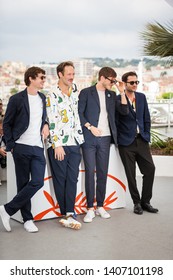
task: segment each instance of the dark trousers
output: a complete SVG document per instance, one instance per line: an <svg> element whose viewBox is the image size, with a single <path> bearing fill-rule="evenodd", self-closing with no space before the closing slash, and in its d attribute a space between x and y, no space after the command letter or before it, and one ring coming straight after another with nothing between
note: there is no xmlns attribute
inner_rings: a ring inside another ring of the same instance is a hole
<svg viewBox="0 0 173 280"><path fill-rule="evenodd" d="M149 144L145 141L143 140L141 136L138 136L131 145L127 146L119 146L119 152L122 162L124 166L127 179L130 193L134 204L139 203L149 203L152 197L152 191L155 171L155 167L152 158L149 147ZM136 163L138 164L140 171L143 175L142 191L141 198L139 192L137 188L136 177Z"/></svg>
<svg viewBox="0 0 173 280"><path fill-rule="evenodd" d="M94 207L93 206L95 194L95 168L96 170L96 198L97 206L101 207L103 205L105 197L106 190L107 176L109 160L110 146L111 137L110 136L107 136L103 137L97 137L95 138L95 142L94 144L90 144L84 143L83 147L82 145L83 156L85 167L85 188L87 200L87 204L88 208Z"/></svg>
<svg viewBox="0 0 173 280"><path fill-rule="evenodd" d="M51 171L56 198L60 207L60 210L62 215L66 215L67 212L74 212L74 208L76 195L77 186L79 171L79 166L81 159L80 146L76 145L78 146L63 146L66 155L63 161L59 161L55 158L54 153L54 149L50 148L48 150L48 154Z"/></svg>
<svg viewBox="0 0 173 280"><path fill-rule="evenodd" d="M24 223L28 220L32 220L33 218L31 211L31 199L34 195L44 184L44 179L46 160L45 162L44 152L43 148L21 144L16 144L13 152L13 156L15 167L16 178L17 186L17 194L9 203L5 204L5 209L10 216L14 215L20 208Z"/></svg>

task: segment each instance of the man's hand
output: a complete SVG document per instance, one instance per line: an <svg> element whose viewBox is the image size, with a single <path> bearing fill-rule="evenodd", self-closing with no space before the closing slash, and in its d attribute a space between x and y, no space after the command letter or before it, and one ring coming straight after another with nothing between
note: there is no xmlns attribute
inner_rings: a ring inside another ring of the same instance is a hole
<svg viewBox="0 0 173 280"><path fill-rule="evenodd" d="M95 126L91 126L91 129L90 130L93 135L97 137L102 135L102 131L96 127Z"/></svg>
<svg viewBox="0 0 173 280"><path fill-rule="evenodd" d="M124 84L121 80L117 80L117 83L115 85L120 93L120 94L124 93L125 87L124 88Z"/></svg>
<svg viewBox="0 0 173 280"><path fill-rule="evenodd" d="M56 147L54 150L55 159L59 160L60 161L64 160L65 152L63 147L61 145L60 147Z"/></svg>
<svg viewBox="0 0 173 280"><path fill-rule="evenodd" d="M49 128L48 124L45 124L42 130L42 134L41 132L43 139L43 140L47 139L48 135L49 137L50 131L49 133Z"/></svg>
<svg viewBox="0 0 173 280"><path fill-rule="evenodd" d="M3 147L0 147L0 153L4 158L7 154L7 153Z"/></svg>

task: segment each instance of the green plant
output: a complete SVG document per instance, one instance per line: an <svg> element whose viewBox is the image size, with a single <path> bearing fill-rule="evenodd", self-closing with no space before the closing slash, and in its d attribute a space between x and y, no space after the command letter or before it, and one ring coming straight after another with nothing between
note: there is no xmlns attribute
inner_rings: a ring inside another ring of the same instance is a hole
<svg viewBox="0 0 173 280"><path fill-rule="evenodd" d="M173 92L166 92L162 94L162 98L165 99L172 99L173 97Z"/></svg>
<svg viewBox="0 0 173 280"><path fill-rule="evenodd" d="M151 129L151 149L152 147L155 148L163 148L165 144L164 143L163 137L164 139L165 137L165 135L155 131L156 130Z"/></svg>
<svg viewBox="0 0 173 280"><path fill-rule="evenodd" d="M16 94L18 91L19 90L15 88L11 88L10 92L12 96L13 95Z"/></svg>
<svg viewBox="0 0 173 280"><path fill-rule="evenodd" d="M161 155L173 155L173 138L169 137L165 139L160 138L165 136L164 135L153 130L151 130L151 142L150 146L152 154Z"/></svg>

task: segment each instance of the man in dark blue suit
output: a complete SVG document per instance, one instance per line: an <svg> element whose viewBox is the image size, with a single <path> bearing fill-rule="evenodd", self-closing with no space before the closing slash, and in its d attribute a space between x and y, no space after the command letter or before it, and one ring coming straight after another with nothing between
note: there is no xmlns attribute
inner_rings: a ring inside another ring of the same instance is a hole
<svg viewBox="0 0 173 280"><path fill-rule="evenodd" d="M152 196L152 192L155 170L155 168L150 151L149 145L150 139L150 128L151 124L149 111L147 102L146 98L144 94L136 91L139 82L137 79L137 74L134 72L126 72L122 77L122 81L124 82L125 90L125 94L127 101L129 109L128 115L123 116L117 113L116 118L118 134L118 145L120 156L122 160L124 166L129 188L130 193L134 204L134 213L139 214L143 214L143 210L153 213L157 213L158 209L152 207L150 203ZM136 179L136 163L138 164L140 171L143 175L142 193L141 198L137 188ZM117 99L120 100L121 96L117 96Z"/></svg>
<svg viewBox="0 0 173 280"><path fill-rule="evenodd" d="M115 120L115 112L116 108L121 114L127 114L128 107L124 92L124 86L122 82L116 80L117 73L110 67L103 67L99 72L98 83L94 86L81 90L79 97L79 114L83 130L85 142L82 146L83 157L85 166L85 186L87 201L88 212L84 218L84 222L91 222L95 216L94 206L95 188L95 182L94 178L95 174L95 166L96 168L96 174L97 178L96 189L96 199L97 205L96 214L104 218L110 218L110 214L104 210L104 201L105 197L110 148L111 137L116 146L117 144L117 132ZM115 83L121 95L120 100L116 101L116 96L115 92L110 90Z"/></svg>
<svg viewBox="0 0 173 280"><path fill-rule="evenodd" d="M10 217L16 213L20 208L23 219L25 230L29 232L37 232L38 229L33 222L33 217L31 211L31 197L44 185L45 161L43 146L43 141L49 135L49 130L47 122L46 107L46 99L43 93L39 92L43 88L46 76L44 70L38 67L30 67L25 73L24 79L27 87L24 91L19 92L11 97L8 104L3 123L4 136L6 143L6 151L12 153L14 161L17 185L17 194L10 202L0 206L0 216L4 226L7 231L11 231L10 222Z"/></svg>

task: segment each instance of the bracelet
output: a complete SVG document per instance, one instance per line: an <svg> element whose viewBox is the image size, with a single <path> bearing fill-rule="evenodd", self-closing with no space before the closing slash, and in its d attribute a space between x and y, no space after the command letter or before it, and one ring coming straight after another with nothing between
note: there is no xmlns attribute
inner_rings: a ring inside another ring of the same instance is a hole
<svg viewBox="0 0 173 280"><path fill-rule="evenodd" d="M92 125L90 125L92 124L88 125L87 129L90 130L91 130Z"/></svg>
<svg viewBox="0 0 173 280"><path fill-rule="evenodd" d="M120 93L121 96L125 96L125 93Z"/></svg>

